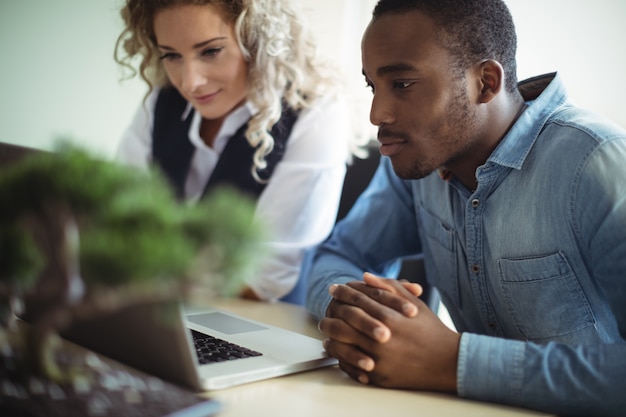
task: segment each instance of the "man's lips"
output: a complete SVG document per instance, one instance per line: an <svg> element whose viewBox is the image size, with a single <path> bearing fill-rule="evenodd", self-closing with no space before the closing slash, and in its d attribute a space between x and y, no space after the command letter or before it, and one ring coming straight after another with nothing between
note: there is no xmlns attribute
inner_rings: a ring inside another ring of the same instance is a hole
<svg viewBox="0 0 626 417"><path fill-rule="evenodd" d="M408 141L403 138L397 137L379 137L378 139L380 143L379 151L381 155L390 157L399 154L408 142Z"/></svg>

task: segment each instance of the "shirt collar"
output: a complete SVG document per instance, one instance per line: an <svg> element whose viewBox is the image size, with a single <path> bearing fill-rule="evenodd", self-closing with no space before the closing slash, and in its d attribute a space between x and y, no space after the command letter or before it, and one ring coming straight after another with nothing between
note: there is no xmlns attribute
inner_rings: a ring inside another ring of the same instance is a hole
<svg viewBox="0 0 626 417"><path fill-rule="evenodd" d="M216 152L220 153L226 145L228 141L237 131L243 125L256 113L256 108L251 102L246 102L234 110L226 117L219 131L216 136L213 147ZM196 111L193 116L189 131L189 138L193 145L198 148L208 148L200 137L200 126L202 119L200 113ZM181 116L184 120L194 108L189 103L187 108Z"/></svg>
<svg viewBox="0 0 626 417"><path fill-rule="evenodd" d="M557 73L550 73L528 79L519 83L519 89L526 103L527 107L504 137L488 159L489 162L520 170L534 143L550 117L558 107L562 106L568 99L566 91L561 78Z"/></svg>
<svg viewBox="0 0 626 417"><path fill-rule="evenodd" d="M522 166L536 140L550 116L555 110L566 102L568 97L560 75L555 72L534 77L518 83L518 87L526 103L526 108L487 160L496 164L520 170ZM445 181L449 181L453 178L453 174L443 167L438 169L438 175Z"/></svg>

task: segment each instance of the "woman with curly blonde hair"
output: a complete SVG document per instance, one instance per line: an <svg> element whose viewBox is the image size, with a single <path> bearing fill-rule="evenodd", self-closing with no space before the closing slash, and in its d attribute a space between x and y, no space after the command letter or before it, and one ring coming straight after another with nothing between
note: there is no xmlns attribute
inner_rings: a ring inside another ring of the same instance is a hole
<svg viewBox="0 0 626 417"><path fill-rule="evenodd" d="M324 240L332 228L337 211L352 137L349 111L333 72L317 60L314 46L288 0L127 0L121 11L125 26L116 44L116 61L142 77L149 87L147 95L122 139L117 154L119 161L145 168L152 164L161 168L181 200L195 201L217 184L231 184L257 199L256 216L268 227L270 254L256 277L251 277L241 296L269 301L285 296L296 284L305 250Z"/></svg>

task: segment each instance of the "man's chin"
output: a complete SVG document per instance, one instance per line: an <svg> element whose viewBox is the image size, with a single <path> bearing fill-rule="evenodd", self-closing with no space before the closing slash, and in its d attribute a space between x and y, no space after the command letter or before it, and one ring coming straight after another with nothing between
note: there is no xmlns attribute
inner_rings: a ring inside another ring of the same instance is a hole
<svg viewBox="0 0 626 417"><path fill-rule="evenodd" d="M433 171L427 172L423 170L416 167L409 167L401 166L398 164L394 164L392 160L392 165L394 172L399 178L407 180L414 180L423 178L428 175Z"/></svg>

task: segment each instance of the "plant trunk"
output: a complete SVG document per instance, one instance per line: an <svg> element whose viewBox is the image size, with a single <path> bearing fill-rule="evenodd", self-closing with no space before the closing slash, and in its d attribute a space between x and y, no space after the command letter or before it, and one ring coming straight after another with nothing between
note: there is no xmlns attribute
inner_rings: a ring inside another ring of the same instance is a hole
<svg viewBox="0 0 626 417"><path fill-rule="evenodd" d="M27 368L32 372L58 382L64 381L65 376L57 361L56 351L59 344L59 330L68 325L73 314L71 312L73 306L80 302L84 294L84 285L79 273L79 233L75 217L67 206L60 204L54 204L44 208L37 216L30 216L24 220L24 224L31 232L41 251L46 263L33 292L25 298L25 310L24 319L31 324L27 329L24 339L26 352Z"/></svg>

